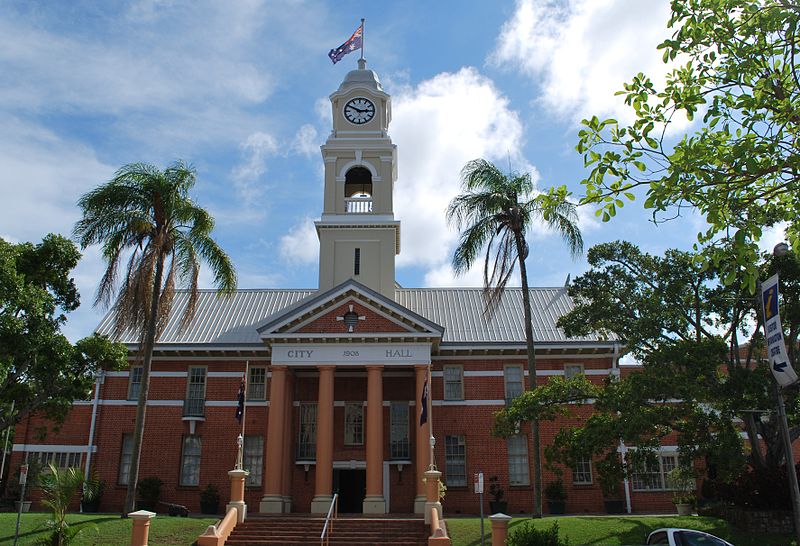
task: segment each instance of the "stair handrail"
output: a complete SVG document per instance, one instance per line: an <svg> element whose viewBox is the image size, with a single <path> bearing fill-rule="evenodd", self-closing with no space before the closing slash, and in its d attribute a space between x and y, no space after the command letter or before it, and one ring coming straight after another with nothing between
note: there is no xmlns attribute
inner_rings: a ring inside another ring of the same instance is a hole
<svg viewBox="0 0 800 546"><path fill-rule="evenodd" d="M320 542L321 546L328 546L330 534L333 530L333 520L338 517L338 493L335 493L333 496L320 537Z"/></svg>

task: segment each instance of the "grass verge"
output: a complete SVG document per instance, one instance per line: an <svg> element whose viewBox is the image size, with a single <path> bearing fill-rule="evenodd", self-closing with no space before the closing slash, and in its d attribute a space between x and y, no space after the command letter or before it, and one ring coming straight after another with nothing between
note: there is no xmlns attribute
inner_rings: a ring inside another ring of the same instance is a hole
<svg viewBox="0 0 800 546"><path fill-rule="evenodd" d="M74 542L74 546L101 546L126 545L130 543L130 537L132 520L122 518L117 514L70 514L68 518L68 522L84 529ZM180 518L161 515L151 520L149 543L160 546L189 546L211 524L216 522L218 518ZM50 514L33 512L22 514L19 545L32 545L46 536L40 527ZM13 544L17 513L0 513L0 546Z"/></svg>
<svg viewBox="0 0 800 546"><path fill-rule="evenodd" d="M527 518L515 518L510 523L509 532L526 521L532 521L537 528L547 528L557 521L560 529L560 536L568 538L572 545L592 545L615 546L644 544L648 533L661 527L683 527L705 531L725 539L737 546L757 546L778 545L787 546L795 544L791 535L783 534L746 533L735 529L724 520L710 517L644 516L568 516L564 517L551 517L535 520ZM454 546L481 546L480 528L480 518L451 518L447 517L447 529ZM491 545L491 524L487 517L484 521L486 545Z"/></svg>

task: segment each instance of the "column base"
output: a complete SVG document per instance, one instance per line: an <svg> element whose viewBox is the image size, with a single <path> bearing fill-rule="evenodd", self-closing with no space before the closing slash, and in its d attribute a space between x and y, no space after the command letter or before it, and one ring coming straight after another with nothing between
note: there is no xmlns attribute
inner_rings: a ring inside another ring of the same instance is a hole
<svg viewBox="0 0 800 546"><path fill-rule="evenodd" d="M327 514L331 504L333 498L332 495L318 495L313 498L311 505L311 514Z"/></svg>
<svg viewBox="0 0 800 546"><path fill-rule="evenodd" d="M283 499L283 507L284 513L288 513L287 514L292 512L292 498L289 496L284 496Z"/></svg>
<svg viewBox="0 0 800 546"><path fill-rule="evenodd" d="M259 511L262 513L284 513L283 510L284 503L283 502L283 497L278 495L265 495L262 499L260 503Z"/></svg>
<svg viewBox="0 0 800 546"><path fill-rule="evenodd" d="M431 509L435 507L438 511L441 517L443 518L443 515L441 502L426 502L425 505L424 520L426 525L430 525L430 517Z"/></svg>
<svg viewBox="0 0 800 546"><path fill-rule="evenodd" d="M425 512L426 499L425 495L420 495L415 497L414 504L414 514L424 514Z"/></svg>
<svg viewBox="0 0 800 546"><path fill-rule="evenodd" d="M247 504L243 501L230 501L226 506L226 513L232 507L236 508L238 513L237 518L237 523L243 523L247 516Z"/></svg>
<svg viewBox="0 0 800 546"><path fill-rule="evenodd" d="M383 496L367 496L363 502L363 514L386 514L386 502Z"/></svg>

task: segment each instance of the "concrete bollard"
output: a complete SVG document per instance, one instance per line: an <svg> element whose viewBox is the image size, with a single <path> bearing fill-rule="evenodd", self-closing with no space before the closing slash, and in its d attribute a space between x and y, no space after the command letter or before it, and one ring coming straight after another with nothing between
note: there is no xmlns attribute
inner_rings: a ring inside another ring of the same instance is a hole
<svg viewBox="0 0 800 546"><path fill-rule="evenodd" d="M133 520L131 539L131 546L148 546L148 539L149 535L150 521L157 514L144 510L140 510L128 514L128 517Z"/></svg>
<svg viewBox="0 0 800 546"><path fill-rule="evenodd" d="M232 470L228 472L231 484L230 502L226 505L226 511L232 507L236 508L238 513L237 518L237 523L242 523L246 519L247 513L247 506L244 501L245 487L245 480L250 472L243 470Z"/></svg>
<svg viewBox="0 0 800 546"><path fill-rule="evenodd" d="M492 546L505 546L508 532L508 524L513 518L500 512L489 517L492 529Z"/></svg>

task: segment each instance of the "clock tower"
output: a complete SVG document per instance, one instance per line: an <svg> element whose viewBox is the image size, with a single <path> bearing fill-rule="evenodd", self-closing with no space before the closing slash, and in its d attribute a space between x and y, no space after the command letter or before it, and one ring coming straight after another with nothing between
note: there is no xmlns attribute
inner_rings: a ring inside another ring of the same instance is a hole
<svg viewBox="0 0 800 546"><path fill-rule="evenodd" d="M349 279L353 279L391 299L395 297L395 257L400 251L400 222L393 218L393 188L397 173L397 151L387 132L391 117L390 96L384 92L376 73L366 68L366 61L360 58L357 69L348 73L336 92L331 95L333 126L331 134L321 149L325 168L323 213L320 220L315 223L320 242L319 289L325 291Z"/></svg>

